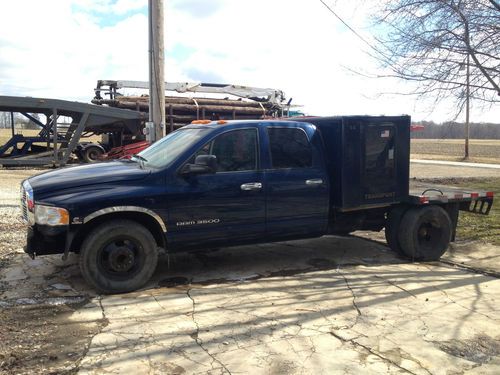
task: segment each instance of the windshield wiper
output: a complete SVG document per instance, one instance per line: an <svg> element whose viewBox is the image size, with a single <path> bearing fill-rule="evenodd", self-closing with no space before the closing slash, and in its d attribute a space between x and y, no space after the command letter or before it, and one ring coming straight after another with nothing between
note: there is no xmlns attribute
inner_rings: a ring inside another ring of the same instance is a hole
<svg viewBox="0 0 500 375"><path fill-rule="evenodd" d="M136 158L139 159L141 167L144 167L144 163L147 162L148 162L148 160L142 156L138 154L134 154L133 156L132 154L132 158Z"/></svg>
<svg viewBox="0 0 500 375"><path fill-rule="evenodd" d="M148 160L142 156L138 154L135 154L131 156L134 157L135 157L143 161L144 162L148 162Z"/></svg>

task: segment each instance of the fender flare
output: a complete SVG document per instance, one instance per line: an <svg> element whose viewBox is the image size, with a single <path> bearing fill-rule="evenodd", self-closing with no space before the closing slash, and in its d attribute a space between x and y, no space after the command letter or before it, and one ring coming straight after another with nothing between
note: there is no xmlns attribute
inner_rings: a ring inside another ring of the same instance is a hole
<svg viewBox="0 0 500 375"><path fill-rule="evenodd" d="M102 144L90 142L88 143L82 144L78 144L81 146L81 150L82 152L84 151L88 148L92 147L96 147L102 150L103 153L107 153L106 152L105 148L101 145Z"/></svg>
<svg viewBox="0 0 500 375"><path fill-rule="evenodd" d="M119 212L137 212L146 214L152 217L159 224L165 234L167 232L167 228L165 223L161 217L158 214L151 210L143 207L137 206L112 206L114 207L109 207L98 210L84 217L83 224L85 224L94 219L103 215Z"/></svg>

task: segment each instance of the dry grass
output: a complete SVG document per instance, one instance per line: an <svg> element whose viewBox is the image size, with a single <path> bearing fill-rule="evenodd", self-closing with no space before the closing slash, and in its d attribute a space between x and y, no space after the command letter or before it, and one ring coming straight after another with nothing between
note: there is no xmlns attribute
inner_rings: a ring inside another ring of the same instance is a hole
<svg viewBox="0 0 500 375"><path fill-rule="evenodd" d="M0 129L0 145L2 145L9 140L12 136L11 129ZM17 129L15 129L15 133L18 134L22 134L25 136L36 136L39 132L39 130Z"/></svg>
<svg viewBox="0 0 500 375"><path fill-rule="evenodd" d="M12 136L12 134L11 129L0 129L0 146L1 146L7 142ZM40 130L28 129L16 129L15 132L17 134L21 134L25 136L37 136ZM83 141L98 142L102 139L100 138L102 137L93 135L93 136L88 137L80 139ZM45 145L45 143L36 143L41 145Z"/></svg>
<svg viewBox="0 0 500 375"><path fill-rule="evenodd" d="M458 181L453 185L485 191L493 191L495 195L493 206L488 216L480 216L466 212L462 212L459 217L459 222L457 228L457 235L458 239L464 239L481 240L492 243L496 245L500 245L500 178L489 178L480 180L466 180Z"/></svg>
<svg viewBox="0 0 500 375"><path fill-rule="evenodd" d="M411 153L412 158L427 159L434 159L458 161L463 161L464 147L464 140L456 139L411 139ZM500 163L500 140L470 140L470 157L469 161L487 163Z"/></svg>

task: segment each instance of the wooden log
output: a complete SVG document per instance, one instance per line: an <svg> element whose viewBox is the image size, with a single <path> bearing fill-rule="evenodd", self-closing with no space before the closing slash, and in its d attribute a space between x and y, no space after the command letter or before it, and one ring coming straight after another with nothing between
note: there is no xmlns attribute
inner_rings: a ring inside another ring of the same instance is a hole
<svg viewBox="0 0 500 375"><path fill-rule="evenodd" d="M195 100L198 105L220 105L224 106L227 105L231 105L243 107L256 107L261 108L260 103L265 107L269 108L273 106L273 103L267 102L248 101L242 100L226 99L204 98L199 98L177 97L167 96L165 99L166 104L192 104L196 105ZM114 100L121 101L125 101L127 102L132 101L149 102L149 96L119 96Z"/></svg>
<svg viewBox="0 0 500 375"><path fill-rule="evenodd" d="M198 109L200 110L204 109L206 114L215 113L233 113L233 109L237 113L245 114L264 115L271 114L266 110L261 109L263 108L241 107L232 106L212 105L205 105L197 107L195 105L181 104L171 104L174 111L185 111L189 113L196 113ZM119 108L136 109L138 106L141 110L145 109L149 110L149 103L145 102L135 102L119 101L113 104ZM108 104L107 102L102 104Z"/></svg>

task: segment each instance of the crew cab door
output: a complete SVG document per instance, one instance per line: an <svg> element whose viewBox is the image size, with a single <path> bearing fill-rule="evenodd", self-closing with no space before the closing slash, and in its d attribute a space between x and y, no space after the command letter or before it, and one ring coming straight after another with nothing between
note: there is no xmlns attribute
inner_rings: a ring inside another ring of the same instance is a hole
<svg viewBox="0 0 500 375"><path fill-rule="evenodd" d="M217 169L215 173L196 174L185 176L178 174L174 176L169 187L170 192L168 206L169 218L168 237L172 244L184 247L196 247L203 245L230 242L234 244L250 242L265 235L265 199L263 187L263 172L260 170L258 132L255 127L231 129L220 134L200 148L186 163L194 163L197 155L215 155L217 159Z"/></svg>
<svg viewBox="0 0 500 375"><path fill-rule="evenodd" d="M328 178L325 169L324 158L321 152L321 141L318 133L313 125L303 125L280 127L279 125L266 127L266 139L268 154L267 167L265 171L267 231L269 237L277 239L322 234L326 232L328 221L328 207L329 201Z"/></svg>

